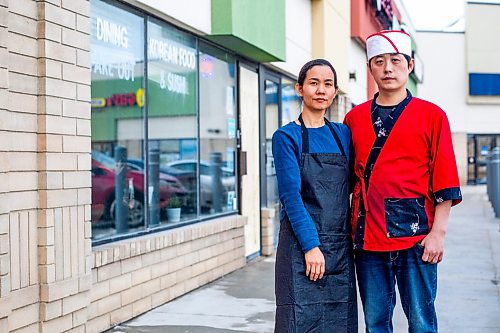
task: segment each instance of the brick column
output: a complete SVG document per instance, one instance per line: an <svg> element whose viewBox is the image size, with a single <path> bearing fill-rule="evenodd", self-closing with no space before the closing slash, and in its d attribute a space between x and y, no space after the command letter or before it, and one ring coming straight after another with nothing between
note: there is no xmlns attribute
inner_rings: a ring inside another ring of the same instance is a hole
<svg viewBox="0 0 500 333"><path fill-rule="evenodd" d="M261 240L262 256L269 256L274 254L274 241L276 225L276 208L261 208Z"/></svg>
<svg viewBox="0 0 500 333"><path fill-rule="evenodd" d="M90 4L88 0L59 0L55 1L37 1L39 17L38 30L38 89L38 152L39 174L39 207L38 214L40 297L40 332L55 333L73 329L84 332L87 319L87 308L90 302L89 291L92 282L91 275L91 211L90 102Z"/></svg>
<svg viewBox="0 0 500 333"><path fill-rule="evenodd" d="M9 231L9 220L8 179L9 175L8 172L10 167L7 155L10 149L10 144L8 139L8 133L3 123L0 123L0 152L0 332L8 332L8 317L11 311L10 301L9 303L10 284ZM7 37L8 33L7 22L9 0L0 0L0 117L5 120L8 115L8 90L9 86L8 75L8 52Z"/></svg>

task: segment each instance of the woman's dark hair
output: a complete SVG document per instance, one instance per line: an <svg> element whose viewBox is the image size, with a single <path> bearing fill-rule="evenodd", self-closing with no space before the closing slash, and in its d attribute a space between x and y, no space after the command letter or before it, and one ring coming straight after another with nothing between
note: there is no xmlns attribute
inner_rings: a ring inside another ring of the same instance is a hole
<svg viewBox="0 0 500 333"><path fill-rule="evenodd" d="M338 88L337 77L336 71L330 62L324 59L314 59L304 64L299 73L298 79L297 81L300 86L302 86L305 80L307 73L312 67L317 66L329 66L332 71L334 75L334 86L336 89Z"/></svg>

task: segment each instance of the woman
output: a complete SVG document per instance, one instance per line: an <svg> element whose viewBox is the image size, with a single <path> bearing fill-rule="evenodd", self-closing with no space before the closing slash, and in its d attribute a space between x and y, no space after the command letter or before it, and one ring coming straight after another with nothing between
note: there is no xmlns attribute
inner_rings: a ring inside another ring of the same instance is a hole
<svg viewBox="0 0 500 333"><path fill-rule="evenodd" d="M350 132L345 125L330 122L323 116L334 100L338 89L335 68L325 59L315 59L302 66L295 88L303 103L302 112L297 120L278 129L273 136L273 153L276 169L280 199L282 204L280 233L276 259L275 290L277 303L275 332L357 332L357 314L355 280L350 231L348 224L349 196L349 162Z"/></svg>

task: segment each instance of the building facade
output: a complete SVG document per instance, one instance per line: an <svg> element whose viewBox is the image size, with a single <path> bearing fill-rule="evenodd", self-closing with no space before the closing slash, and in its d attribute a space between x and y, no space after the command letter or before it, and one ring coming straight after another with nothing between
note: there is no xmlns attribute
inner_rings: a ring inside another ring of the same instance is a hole
<svg viewBox="0 0 500 333"><path fill-rule="evenodd" d="M480 184L486 182L486 159L491 148L500 145L500 99L499 85L500 69L495 57L499 56L498 48L494 42L497 33L500 29L500 24L498 20L500 16L500 4L468 2L465 8L466 18L464 32L433 32L419 31L417 35L421 48L421 54L426 64L424 81L419 90L420 96L435 103L445 110L449 118L452 132L460 179L462 184ZM436 57L436 44L449 51L443 56Z"/></svg>
<svg viewBox="0 0 500 333"><path fill-rule="evenodd" d="M279 203L271 145L272 134L278 127L295 119L300 112L300 101L294 90L296 76L304 63L314 57L328 58L337 69L340 93L328 115L331 120L341 121L353 102L368 96L351 86L352 61L353 19L357 20L356 1L308 0L267 1L207 0L166 1L142 0L0 0L0 137L0 332L100 332L186 293L239 268L256 256L272 254L277 243ZM361 87L370 91L366 72ZM363 16L379 14L372 10ZM362 60L360 49L355 59Z"/></svg>
<svg viewBox="0 0 500 333"><path fill-rule="evenodd" d="M412 51L415 62L415 67L410 75L407 86L414 96L418 94L418 84L422 81L423 64L419 56L417 49L417 42L415 38L415 31L409 14L406 10L403 3L399 0L383 1L376 1L354 0L351 3L351 26L350 31L351 35L349 65L349 94L353 106L372 98L377 91L376 84L367 68L366 49L365 41L368 36L381 30L403 30L410 34L412 41Z"/></svg>
<svg viewBox="0 0 500 333"><path fill-rule="evenodd" d="M284 25L304 18L310 22L310 1L253 1L189 1L177 2L80 0L20 1L0 1L0 109L2 113L0 175L2 179L0 218L0 332L100 332L244 266L247 258L274 251L277 201L269 142L271 133L284 121L294 118L299 111L298 97L293 93L295 71L311 57L310 23L297 36L295 25Z"/></svg>

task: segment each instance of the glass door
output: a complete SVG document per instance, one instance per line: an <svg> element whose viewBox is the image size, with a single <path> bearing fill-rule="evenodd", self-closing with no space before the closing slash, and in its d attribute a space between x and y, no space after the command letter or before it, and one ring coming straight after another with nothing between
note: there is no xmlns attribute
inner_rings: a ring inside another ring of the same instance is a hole
<svg viewBox="0 0 500 333"><path fill-rule="evenodd" d="M468 135L467 144L467 153L468 159L467 163L468 173L467 183L470 184L475 184L476 182L476 149L475 136L473 135Z"/></svg>
<svg viewBox="0 0 500 333"><path fill-rule="evenodd" d="M491 149L499 145L500 145L500 135L479 135L469 135L468 140L468 184L485 184L487 180L486 166L489 153Z"/></svg>
<svg viewBox="0 0 500 333"><path fill-rule="evenodd" d="M273 224L274 228L273 245L276 247L279 230L279 215L280 205L276 175L272 150L272 136L281 124L282 102L281 77L262 67L260 69L260 99L261 121L260 127L261 157L261 207L274 210L274 219Z"/></svg>
<svg viewBox="0 0 500 333"><path fill-rule="evenodd" d="M488 154L492 147L492 136L487 136L478 135L476 138L476 184L486 184L486 166Z"/></svg>
<svg viewBox="0 0 500 333"><path fill-rule="evenodd" d="M259 138L259 79L258 74L254 68L250 68L240 63L239 68L239 99L240 103L239 110L239 129L240 137L239 158L241 186L240 187L240 211L242 215L247 217L247 222L245 226L245 254L247 257L252 256L260 251L261 247L260 195L259 182L260 177Z"/></svg>

